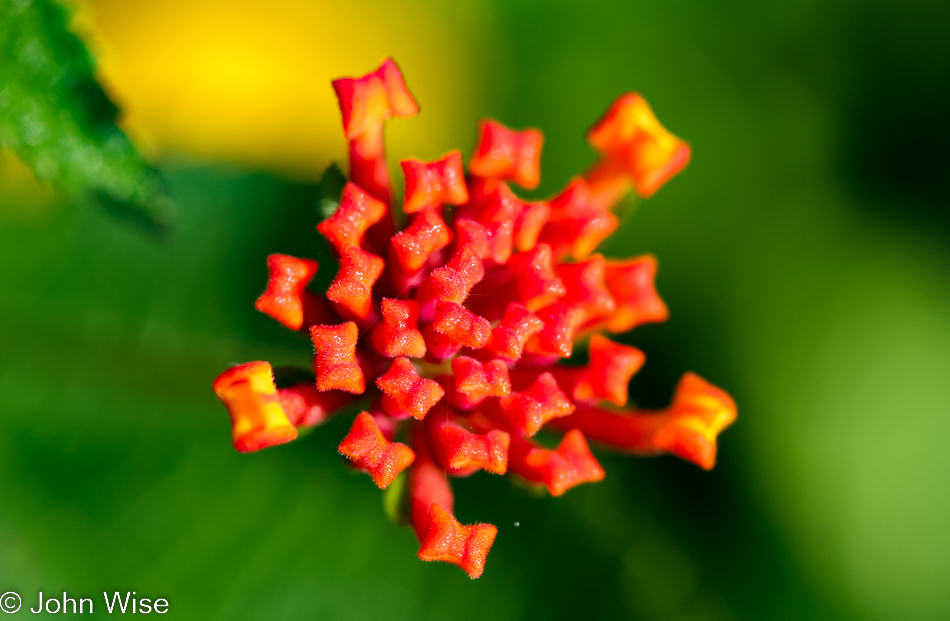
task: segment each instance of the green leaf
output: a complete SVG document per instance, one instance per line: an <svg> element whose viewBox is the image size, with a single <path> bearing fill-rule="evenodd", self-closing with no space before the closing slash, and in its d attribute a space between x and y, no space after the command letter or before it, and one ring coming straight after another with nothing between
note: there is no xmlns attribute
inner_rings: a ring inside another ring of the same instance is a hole
<svg viewBox="0 0 950 621"><path fill-rule="evenodd" d="M118 110L93 77L93 60L81 40L69 30L69 12L52 0L4 0L0 5L0 146L10 149L32 168L37 177L75 198L95 200L110 211L129 218L157 232L168 224L171 206L158 172L147 164L115 122Z"/></svg>
<svg viewBox="0 0 950 621"><path fill-rule="evenodd" d="M322 220L333 216L339 207L343 189L346 184L347 179L338 164L333 163L326 169L318 183L318 195L316 203L316 208Z"/></svg>
<svg viewBox="0 0 950 621"><path fill-rule="evenodd" d="M382 493L382 500L385 514L393 523L402 524L408 523L408 501L407 488L408 474L404 472L396 477Z"/></svg>

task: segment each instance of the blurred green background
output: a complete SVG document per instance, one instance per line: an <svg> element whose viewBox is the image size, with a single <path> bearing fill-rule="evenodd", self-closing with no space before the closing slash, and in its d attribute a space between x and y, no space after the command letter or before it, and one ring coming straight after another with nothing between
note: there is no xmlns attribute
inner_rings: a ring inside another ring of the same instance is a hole
<svg viewBox="0 0 950 621"><path fill-rule="evenodd" d="M134 141L163 169L178 214L169 235L159 241L87 204L71 202L35 182L9 154L0 163L0 524L0 591L18 590L32 607L36 592L90 595L118 589L168 599L175 619L598 619L691 620L750 619L934 620L950 618L950 223L947 197L950 89L950 10L937 0L539 2L526 0L387 3L99 1L83 4L79 22L101 62L100 75ZM663 405L682 371L694 370L736 396L740 420L721 437L719 463L710 474L672 458L638 460L604 454L607 479L556 499L532 497L498 477L476 476L456 483L460 519L496 523L500 531L482 579L472 582L456 567L418 562L413 534L386 521L378 489L346 468L334 450L348 423L336 420L296 443L249 456L230 447L228 416L209 389L212 379L230 363L256 359L306 366L311 347L252 309L266 278L264 256L276 251L312 257L317 244L314 182L325 165L344 156L329 77L367 72L387 54L396 57L422 106L420 118L391 124L392 157L435 157L454 147L470 150L481 115L546 132L541 194L552 194L593 159L582 134L619 92L640 90L669 129L693 143L691 167L630 216L604 250L617 256L653 251L661 260L657 286L671 308L671 321L624 336L649 356L631 394L648 407Z"/></svg>

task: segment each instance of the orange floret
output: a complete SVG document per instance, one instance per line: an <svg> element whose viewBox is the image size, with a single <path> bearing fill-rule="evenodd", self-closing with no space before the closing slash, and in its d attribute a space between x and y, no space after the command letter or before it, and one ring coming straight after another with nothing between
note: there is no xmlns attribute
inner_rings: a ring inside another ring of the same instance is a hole
<svg viewBox="0 0 950 621"><path fill-rule="evenodd" d="M471 248L477 256L496 265L502 265L507 262L513 252L513 224L511 220L499 222L495 221L483 223L465 219L458 219L456 223L457 235L456 241L458 249Z"/></svg>
<svg viewBox="0 0 950 621"><path fill-rule="evenodd" d="M455 422L439 416L428 418L431 438L435 452L443 466L455 476L467 476L478 470L499 474L506 474L508 461L509 434L494 428L483 434L473 433Z"/></svg>
<svg viewBox="0 0 950 621"><path fill-rule="evenodd" d="M508 360L514 361L520 358L525 347L531 338L544 328L544 322L537 316L520 303L514 302L509 304L501 321L493 330L490 341L486 347L492 353Z"/></svg>
<svg viewBox="0 0 950 621"><path fill-rule="evenodd" d="M326 303L307 291L306 287L318 270L318 262L307 259L301 259L281 254L268 255L269 278L266 290L256 301L255 308L275 319L290 329L297 330L322 321L329 317Z"/></svg>
<svg viewBox="0 0 950 621"><path fill-rule="evenodd" d="M667 307L656 291L654 283L657 267L657 261L651 254L627 260L608 260L605 265L605 284L616 303L616 310L606 321L607 329L615 333L625 332L639 325L665 321L668 317Z"/></svg>
<svg viewBox="0 0 950 621"><path fill-rule="evenodd" d="M554 254L558 259L569 254L575 261L583 260L593 252L602 241L615 231L619 224L617 217L595 202L586 182L582 179L576 177L562 193L550 201L550 213L549 220L540 233L539 240L550 245Z"/></svg>
<svg viewBox="0 0 950 621"><path fill-rule="evenodd" d="M433 253L447 246L452 240L451 233L440 215L433 210L427 210L415 214L407 228L392 238L391 246L393 257L405 272L411 274L420 270Z"/></svg>
<svg viewBox="0 0 950 621"><path fill-rule="evenodd" d="M414 461L415 453L407 446L397 442L391 442L386 439L372 416L366 412L362 412L356 418L349 433L340 444L338 450L358 467L368 472L376 485L381 489L385 489L398 475Z"/></svg>
<svg viewBox="0 0 950 621"><path fill-rule="evenodd" d="M393 363L388 372L378 378L375 383L384 394L382 401L383 407L389 415L398 418L412 417L419 420L423 419L427 413L445 394L441 386L434 380L421 378L412 363L406 357L399 357Z"/></svg>
<svg viewBox="0 0 950 621"><path fill-rule="evenodd" d="M583 324L585 315L581 308L558 301L551 305L538 311L537 315L542 321L544 325L543 329L530 339L526 347L526 351L546 357L554 357L567 358L572 355L575 336L577 332Z"/></svg>
<svg viewBox="0 0 950 621"><path fill-rule="evenodd" d="M434 319L432 325L435 330L457 344L477 349L483 347L488 341L491 335L491 327L488 321L462 306L456 303L447 301L438 301Z"/></svg>
<svg viewBox="0 0 950 621"><path fill-rule="evenodd" d="M232 422L232 436L235 449L241 452L249 452L292 441L297 437L297 430L288 420L280 404L271 366L268 362L255 361L234 367L220 374L213 384L213 390L229 411Z"/></svg>
<svg viewBox="0 0 950 621"><path fill-rule="evenodd" d="M362 245L364 235L370 227L377 223L385 217L387 210L385 204L371 196L354 183L347 183L344 188L339 206L334 215L324 220L317 225L317 229L328 241L338 253L342 254L349 247Z"/></svg>
<svg viewBox="0 0 950 621"><path fill-rule="evenodd" d="M311 336L315 352L314 361L317 388L321 391L337 389L356 394L362 394L365 390L365 378L356 357L356 349L358 334L356 323L348 322L340 325L316 325L311 327Z"/></svg>
<svg viewBox="0 0 950 621"><path fill-rule="evenodd" d="M534 382L527 390L513 393L509 396L501 399L500 404L505 417L514 429L521 431L530 437L534 435L548 422L554 419L570 415L575 409L574 405L560 389L553 375L547 371L538 376Z"/></svg>
<svg viewBox="0 0 950 621"><path fill-rule="evenodd" d="M514 235L514 247L521 252L528 251L537 244L543 228L550 218L551 210L550 204L542 201L523 203L523 208L516 220Z"/></svg>
<svg viewBox="0 0 950 621"><path fill-rule="evenodd" d="M400 70L394 61L387 59L377 70L360 78L342 78L333 82L343 119L344 133L349 142L351 179L371 194L388 205L390 201L390 178L384 151L383 124L391 117L411 117L418 113L418 106L406 86Z"/></svg>
<svg viewBox="0 0 950 621"><path fill-rule="evenodd" d="M647 199L688 164L691 154L690 146L666 130L659 122L647 102L638 93L628 93L618 98L603 117L588 131L587 140L601 155L601 160L586 176L598 203L609 207L617 201L631 180L639 196Z"/></svg>
<svg viewBox="0 0 950 621"><path fill-rule="evenodd" d="M507 265L513 278L520 302L530 311L534 312L552 303L566 293L566 289L554 270L553 258L550 246L542 243L530 251L513 255Z"/></svg>
<svg viewBox="0 0 950 621"><path fill-rule="evenodd" d="M382 321L373 328L372 343L376 351L388 357L404 356L418 358L425 356L426 352L426 346L422 334L418 329L419 311L419 304L412 300L399 300L383 299L381 303Z"/></svg>
<svg viewBox="0 0 950 621"><path fill-rule="evenodd" d="M728 394L692 373L686 373L678 384L672 404L665 410L654 412L632 410L622 411L609 411L596 408L580 408L571 416L556 422L560 427L581 429L590 439L642 454L672 453L709 471L715 464L717 435L735 421L737 410L734 402Z"/></svg>
<svg viewBox="0 0 950 621"><path fill-rule="evenodd" d="M373 286L383 272L385 264L381 258L352 245L346 248L340 258L340 268L336 277L327 290L327 297L345 317L358 320L366 324L373 316L372 296Z"/></svg>
<svg viewBox="0 0 950 621"><path fill-rule="evenodd" d="M418 291L417 296L423 309L423 314L428 321L434 316L435 308L438 301L445 301L462 304L468 296L474 286L484 278L484 269L482 261L470 246L463 246L445 266L432 270L428 276L422 283Z"/></svg>
<svg viewBox="0 0 950 621"><path fill-rule="evenodd" d="M501 180L512 180L523 188L531 189L536 188L540 180L540 154L543 143L543 135L537 129L528 129L520 132L512 130L494 121L482 121L480 128L480 139L469 166L470 172L476 176Z"/></svg>
<svg viewBox="0 0 950 621"><path fill-rule="evenodd" d="M450 401L457 407L464 410L472 409L488 397L501 397L508 396L512 390L507 365L501 360L492 360L484 363L466 356L457 356L452 361L452 371L454 378L454 383Z"/></svg>
<svg viewBox="0 0 950 621"><path fill-rule="evenodd" d="M403 160L401 164L405 178L405 198L403 209L404 213L414 213L427 209L438 208L444 204L461 205L469 200L462 163L461 152L453 151L440 160L428 163L413 159Z"/></svg>
<svg viewBox="0 0 950 621"><path fill-rule="evenodd" d="M591 453L583 434L575 428L565 434L556 449L552 450L537 446L522 438L512 438L509 454L509 462L511 470L527 480L544 485L552 496L560 496L571 488L583 483L600 481L605 477L605 473L599 463Z"/></svg>
<svg viewBox="0 0 950 621"><path fill-rule="evenodd" d="M343 78L332 81L339 101L343 120L345 138L350 140L374 131L392 116L411 117L418 113L418 106L405 84L401 71L392 59L386 59L377 70L360 78Z"/></svg>
<svg viewBox="0 0 950 621"><path fill-rule="evenodd" d="M560 373L555 374L560 384L572 386L569 391L576 402L588 402L602 399L620 407L627 403L628 396L628 385L631 378L637 373L647 359L641 350L613 342L598 334L592 336L589 343L589 364L579 369L562 368L558 371L567 371L571 378L563 381Z"/></svg>
<svg viewBox="0 0 950 621"><path fill-rule="evenodd" d="M605 316L613 314L616 308L616 302L606 285L606 262L602 255L594 255L588 260L578 263L564 263L557 266L557 273L564 285L566 290L565 296L558 301L579 309L583 312L583 322L587 323Z"/></svg>
<svg viewBox="0 0 950 621"><path fill-rule="evenodd" d="M473 579L478 578L483 572L488 553L497 535L497 527L490 524L461 525L447 509L438 504L431 504L428 516L428 522L418 555L421 560L448 562L461 568Z"/></svg>

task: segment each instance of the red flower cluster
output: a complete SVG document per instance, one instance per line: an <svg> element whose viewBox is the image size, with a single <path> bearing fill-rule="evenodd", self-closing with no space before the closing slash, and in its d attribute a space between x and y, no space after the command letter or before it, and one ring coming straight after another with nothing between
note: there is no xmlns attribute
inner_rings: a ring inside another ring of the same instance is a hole
<svg viewBox="0 0 950 621"><path fill-rule="evenodd" d="M339 271L323 298L306 289L318 268L316 261L283 255L269 256L270 280L255 307L293 330L308 330L313 341L315 381L277 389L269 363L252 362L227 370L214 382L214 390L231 412L234 446L240 451L252 451L293 440L299 428L317 425L349 402L369 397L338 450L384 489L408 467L410 519L421 543L419 558L455 563L473 578L479 577L498 530L489 524L464 525L455 520L449 476L468 476L479 470L497 474L512 472L558 496L577 484L601 480L605 473L588 447L588 439L641 455L671 453L709 470L714 465L717 434L735 420L736 408L729 395L693 374L684 375L668 408L655 413L626 408L628 382L644 362L643 352L601 336L600 331L623 332L645 323L665 321L668 311L653 287L656 263L652 255L613 261L593 252L619 223L611 208L631 186L642 198L650 195L687 165L690 147L664 129L639 94L622 95L588 134L589 143L601 154L597 165L549 201L531 202L520 199L508 184L534 189L539 182L539 160L543 137L538 130L515 131L486 120L466 174L458 150L435 162L404 160L406 228L395 233L389 172L383 150L383 125L391 116L412 117L419 110L396 64L388 59L373 74L334 81L350 151L350 176L335 214L317 226L339 257ZM566 432L557 447L549 450L531 439L547 425ZM559 364L585 341L590 359L585 367Z"/></svg>

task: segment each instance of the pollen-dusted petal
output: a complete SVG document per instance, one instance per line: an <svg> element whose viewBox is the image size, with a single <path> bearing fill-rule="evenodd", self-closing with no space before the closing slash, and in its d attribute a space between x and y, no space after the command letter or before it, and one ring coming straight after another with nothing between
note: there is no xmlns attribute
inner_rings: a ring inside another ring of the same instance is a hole
<svg viewBox="0 0 950 621"><path fill-rule="evenodd" d="M420 377L412 363L406 357L398 357L393 363L390 369L376 380L376 384L384 394L382 401L383 406L387 413L396 418L402 418L413 417L419 420L423 419L427 413L445 394L443 389L436 381Z"/></svg>
<svg viewBox="0 0 950 621"><path fill-rule="evenodd" d="M425 264L430 255L448 245L452 240L452 234L440 215L435 210L425 210L414 215L408 227L394 236L391 242L391 247L395 258L404 271L411 274L420 270Z"/></svg>
<svg viewBox="0 0 950 621"><path fill-rule="evenodd" d="M452 360L452 369L454 380L454 391L458 394L453 395L458 406L466 410L471 409L487 397L504 397L509 395L511 391L511 383L508 371L508 366L501 360L492 360L484 363L466 356L458 356Z"/></svg>
<svg viewBox="0 0 950 621"><path fill-rule="evenodd" d="M552 450L540 447L522 438L512 438L509 455L510 469L527 480L544 485L552 496L560 496L571 488L583 483L601 481L606 473L592 454L582 433L575 428L566 433L556 449Z"/></svg>
<svg viewBox="0 0 950 621"><path fill-rule="evenodd" d="M482 223L466 219L458 219L455 224L456 228L456 240L458 248L471 248L479 258L491 261L500 265L506 263L511 256L513 249L513 232L514 226L512 221L488 222Z"/></svg>
<svg viewBox="0 0 950 621"><path fill-rule="evenodd" d="M426 347L422 334L418 329L419 311L419 304L412 300L401 300L383 299L381 303L382 322L376 324L371 335L371 342L375 350L385 356L391 357L404 356L418 358L425 356L426 352Z"/></svg>
<svg viewBox="0 0 950 621"><path fill-rule="evenodd" d="M503 474L507 471L509 434L501 430L493 429L481 434L473 433L455 422L439 416L427 418L433 447L440 461L447 471L456 476L466 476L480 470L497 474Z"/></svg>
<svg viewBox="0 0 950 621"><path fill-rule="evenodd" d="M275 319L287 327L296 330L301 329L307 321L318 322L326 319L328 310L323 302L316 296L307 291L306 287L318 270L318 265L316 261L279 254L272 254L267 257L269 276L266 290L256 301L255 308Z"/></svg>
<svg viewBox="0 0 950 621"><path fill-rule="evenodd" d="M530 437L534 435L550 420L570 415L574 411L575 406L560 389L553 375L549 371L539 375L533 384L526 390L522 392L516 392L500 400L501 408L510 424Z"/></svg>
<svg viewBox="0 0 950 621"><path fill-rule="evenodd" d="M537 315L542 321L544 326L535 336L530 339L526 347L526 351L544 356L555 356L563 358L571 357L576 333L583 323L585 318L585 313L580 306L565 304L559 301L539 311Z"/></svg>
<svg viewBox="0 0 950 621"><path fill-rule="evenodd" d="M712 385L693 373L686 373L679 382L671 406L659 412L630 410L626 411L610 411L594 407L580 408L570 417L556 421L559 427L581 429L588 438L637 453L647 455L665 453L674 454L707 470L714 466L716 455L716 440L719 433L734 422L737 412L734 401L726 392Z"/></svg>
<svg viewBox="0 0 950 621"><path fill-rule="evenodd" d="M609 212L592 212L585 215L570 218L552 219L541 233L540 240L552 246L555 256L560 257L567 255L577 261L583 260L596 250L598 246L614 232L619 227L619 221L615 215Z"/></svg>
<svg viewBox="0 0 950 621"><path fill-rule="evenodd" d="M639 325L647 323L663 322L669 317L666 305L656 292L654 281L657 268L656 259L650 254L627 260L607 260L605 267L605 281L607 288L616 302L616 310L607 320L607 329L615 333L625 332Z"/></svg>
<svg viewBox="0 0 950 621"><path fill-rule="evenodd" d="M371 131L393 116L404 117L412 117L418 113L418 106L405 84L401 71L393 60L387 58L377 70L359 78L342 78L333 81L333 87L337 95L343 119L345 137L350 140Z"/></svg>
<svg viewBox="0 0 950 621"><path fill-rule="evenodd" d="M540 154L543 142L543 135L538 129L529 129L522 131L514 131L494 121L483 121L480 125L480 139L469 165L469 171L474 175L481 177L513 180L517 184L528 189L536 188L540 180Z"/></svg>
<svg viewBox="0 0 950 621"><path fill-rule="evenodd" d="M543 228L550 218L551 207L546 201L524 203L524 207L516 222L514 234L514 245L517 250L523 252L528 251L536 245Z"/></svg>
<svg viewBox="0 0 950 621"><path fill-rule="evenodd" d="M348 434L340 444L338 450L358 467L368 472L376 485L381 489L385 489L398 475L414 461L416 454L407 446L397 442L391 442L385 438L373 417L368 412L362 412L356 418Z"/></svg>
<svg viewBox="0 0 950 621"><path fill-rule="evenodd" d="M405 178L405 199L403 209L405 213L414 213L427 209L434 209L444 204L461 205L469 201L469 194L465 182L461 153L457 151L452 151L440 160L428 163L413 159L402 160L401 164Z"/></svg>
<svg viewBox="0 0 950 621"><path fill-rule="evenodd" d="M601 204L608 205L616 201L622 191L618 186L620 179L626 177L632 180L638 194L646 199L686 166L691 156L689 145L666 130L659 122L647 102L638 93L628 93L615 100L608 111L587 133L588 142L601 154L601 163L587 175L593 190Z"/></svg>
<svg viewBox="0 0 950 621"><path fill-rule="evenodd" d="M530 311L534 312L551 304L566 293L566 289L554 270L551 247L543 243L528 251L519 253L512 256L507 265L513 278L519 301Z"/></svg>
<svg viewBox="0 0 950 621"><path fill-rule="evenodd" d="M236 366L220 374L213 384L213 390L229 411L232 422L232 438L235 449L241 452L249 452L292 441L297 437L297 430L288 420L281 406L274 381L272 367L268 362L256 361Z"/></svg>
<svg viewBox="0 0 950 621"><path fill-rule="evenodd" d="M462 245L459 250L445 266L432 270L420 287L417 295L423 310L423 314L427 320L431 320L434 313L436 302L440 300L449 301L459 304L463 303L468 296L471 290L484 276L484 269L482 261L470 246Z"/></svg>
<svg viewBox="0 0 950 621"><path fill-rule="evenodd" d="M284 388L278 389L278 397L282 408L286 415L289 422L297 428L318 426L323 423L341 408L354 400L354 396L336 391L326 392L319 392L313 382L307 382Z"/></svg>
<svg viewBox="0 0 950 621"><path fill-rule="evenodd" d="M493 329L491 338L486 347L492 353L506 359L513 361L520 358L526 345L532 336L536 334L544 328L544 322L537 316L520 303L510 303L507 308L501 322Z"/></svg>
<svg viewBox="0 0 950 621"><path fill-rule="evenodd" d="M488 553L497 535L497 529L494 525L479 523L472 525L463 525L457 521L453 515L439 504L432 504L429 511L427 527L417 556L423 561L440 561L453 564L461 568L473 579L478 578L483 572Z"/></svg>
<svg viewBox="0 0 950 621"><path fill-rule="evenodd" d="M578 263L563 263L558 265L556 269L558 276L564 284L567 293L558 301L581 309L584 314L584 323L612 314L616 308L616 303L606 286L606 262L602 255L594 255L588 260Z"/></svg>
<svg viewBox="0 0 950 621"><path fill-rule="evenodd" d="M314 363L317 390L324 391L336 389L355 394L362 394L365 390L365 378L356 357L356 348L358 336L358 327L353 321L337 325L311 325L311 336L315 350Z"/></svg>
<svg viewBox="0 0 950 621"><path fill-rule="evenodd" d="M543 227L539 240L550 245L556 257L569 255L575 260L583 260L593 252L602 241L615 231L619 224L618 219L606 209L596 204L584 180L576 177L562 193L550 201L550 221Z"/></svg>
<svg viewBox="0 0 950 621"><path fill-rule="evenodd" d="M489 322L466 308L454 302L438 301L434 319L432 325L436 331L450 338L454 342L475 349L483 347L488 341L491 336L491 326Z"/></svg>
<svg viewBox="0 0 950 621"><path fill-rule="evenodd" d="M361 246L366 231L384 217L387 209L384 203L371 196L358 186L352 182L345 184L340 204L334 215L324 220L317 225L318 230L341 255L348 246Z"/></svg>
<svg viewBox="0 0 950 621"><path fill-rule="evenodd" d="M333 302L341 313L348 317L366 321L372 313L372 288L386 267L383 259L358 247L346 247L340 257L340 267L336 277L327 290L327 298Z"/></svg>

